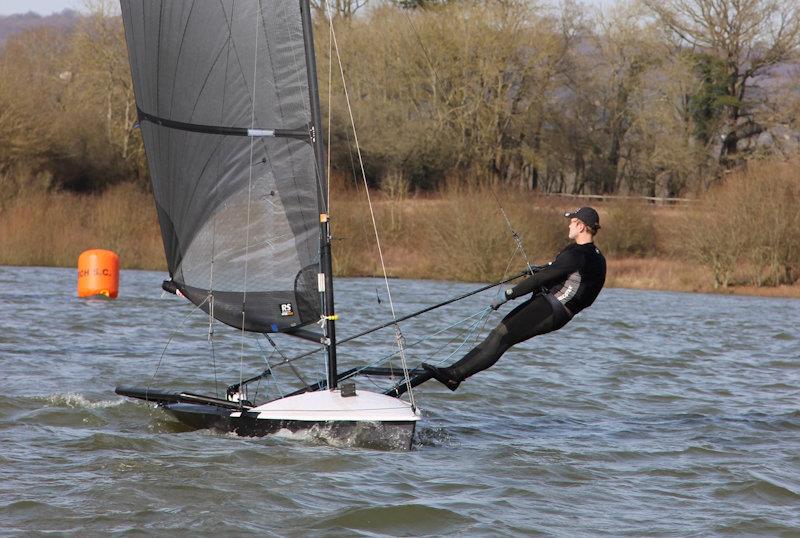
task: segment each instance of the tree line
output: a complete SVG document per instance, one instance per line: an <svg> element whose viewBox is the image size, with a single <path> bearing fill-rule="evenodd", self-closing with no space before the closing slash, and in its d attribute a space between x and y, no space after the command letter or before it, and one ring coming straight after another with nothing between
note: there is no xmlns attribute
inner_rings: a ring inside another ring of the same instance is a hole
<svg viewBox="0 0 800 538"><path fill-rule="evenodd" d="M568 0L556 8L517 0L469 1L407 1L381 4L342 0L327 5L321 0L316 4L316 38L321 97L336 181L347 181L359 168L340 74L343 70L368 179L381 189L433 189L445 184L493 182L546 192L672 196L702 193L727 170L768 155L787 157L800 149L800 73L797 62L800 45L800 6L793 0L647 0L618 4L598 15ZM0 51L0 177L7 192L35 186L93 192L126 180L147 184L147 167L138 129L121 19L103 2L94 2L94 9L70 30L42 27L10 37Z"/></svg>

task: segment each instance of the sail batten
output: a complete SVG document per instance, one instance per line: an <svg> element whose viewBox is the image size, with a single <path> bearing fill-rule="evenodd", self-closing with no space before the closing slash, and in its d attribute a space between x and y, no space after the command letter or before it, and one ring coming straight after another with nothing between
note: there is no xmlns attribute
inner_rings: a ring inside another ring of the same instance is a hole
<svg viewBox="0 0 800 538"><path fill-rule="evenodd" d="M207 312L213 303L213 317L235 327L261 332L274 332L318 321L322 312L315 277L320 271L319 180L311 138L313 123L308 102L309 84L303 49L303 34L300 10L297 0L222 0L218 2L122 0L122 10L137 106L170 275L177 290Z"/></svg>
<svg viewBox="0 0 800 538"><path fill-rule="evenodd" d="M173 129L192 132L211 134L216 134L234 136L246 136L255 138L264 137L286 137L304 140L311 141L311 135L308 127L291 129L275 128L268 129L264 128L239 127L216 125L207 125L182 122L176 121L146 113L140 109L137 109L139 121L147 121L155 124Z"/></svg>

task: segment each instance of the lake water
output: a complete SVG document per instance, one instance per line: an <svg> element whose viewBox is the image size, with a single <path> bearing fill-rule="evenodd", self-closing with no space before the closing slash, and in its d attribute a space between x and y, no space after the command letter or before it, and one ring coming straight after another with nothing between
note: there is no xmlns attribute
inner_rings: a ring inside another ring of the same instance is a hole
<svg viewBox="0 0 800 538"><path fill-rule="evenodd" d="M3 380L0 402L0 534L150 535L388 536L690 536L733 535L800 536L800 301L794 300L607 289L592 306L559 332L533 339L509 351L493 368L469 380L454 394L432 381L414 392L423 413L413 451L400 453L328 445L314 438L242 438L210 431L187 431L160 409L114 395L116 384L211 393L262 369L269 345L216 325L214 359L209 352L207 317L177 297L160 295L161 272L124 271L119 300L77 300L74 269L0 267L0 364ZM402 324L406 341L424 340L407 354L413 365L445 346L433 359L444 360L469 335L462 326L435 336L425 336L482 309L493 295L485 293ZM344 279L337 281L338 333L344 337L388 318L388 302L382 280ZM399 316L479 286L429 281L390 281ZM341 349L343 366L367 363L392 349L392 331ZM287 339L278 343L288 355L301 349ZM493 313L482 334L501 318Z"/></svg>

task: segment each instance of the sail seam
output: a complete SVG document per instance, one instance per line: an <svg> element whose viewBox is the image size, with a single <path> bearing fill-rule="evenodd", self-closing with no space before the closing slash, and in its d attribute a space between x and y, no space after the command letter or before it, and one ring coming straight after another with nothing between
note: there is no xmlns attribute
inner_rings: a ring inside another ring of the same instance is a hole
<svg viewBox="0 0 800 538"><path fill-rule="evenodd" d="M193 0L184 26L175 62L175 67L173 73L173 80L171 92L170 107L170 114L171 116L174 105L175 95L175 88L178 78L177 76L180 65L181 56L183 51L183 46L186 39L186 35L191 18L192 12L194 11L195 3Z"/></svg>
<svg viewBox="0 0 800 538"><path fill-rule="evenodd" d="M160 87L161 65L161 40L164 4L160 4L158 32L156 43L156 108L157 114L160 110Z"/></svg>
<svg viewBox="0 0 800 538"><path fill-rule="evenodd" d="M310 123L303 128L295 129L273 129L275 138L293 138L311 143ZM261 11L260 1L257 7L260 16L260 23L265 34L265 44L266 52L273 79L277 79L272 51L270 46L269 33L267 29L265 19ZM261 143L264 153L264 164L268 164L269 172L273 178L277 175L272 157L272 153L267 145L265 137L257 137ZM294 149L292 144L286 144L286 149L291 156L289 163L292 181L297 191L297 171L295 167ZM231 36L230 40L235 58L242 78L246 82L247 77L244 71L244 67L235 42ZM284 118L283 100L280 94L280 88L276 85L275 90L276 101L280 117ZM223 9L229 30L229 35L232 35L233 10L229 19L221 0L220 5ZM299 197L298 204L303 222L307 221ZM251 106L255 109L254 92L252 96L248 90L248 96L251 101ZM253 92L257 83L254 71ZM307 243L307 253L311 256L310 248ZM251 129L254 125L254 120L251 120ZM239 136L249 136L238 133ZM251 155L251 166L253 164ZM259 20L258 15L255 20Z"/></svg>
<svg viewBox="0 0 800 538"><path fill-rule="evenodd" d="M295 162L295 150L290 145L286 145L286 149L291 156L289 163L291 170L291 176L292 183L295 188L295 197L301 216L303 222L307 221L300 194L301 190L297 182L299 174ZM269 35L265 19L262 14L261 21L261 25L265 34L265 46L273 79L277 80L278 77L275 71L275 65L272 48L270 44ZM312 144L311 127L313 123L310 112L305 106L305 102L301 100L304 106L305 117L309 118L309 122L307 125L302 139ZM285 117L283 98L281 97L280 85L275 84L275 90L276 100L280 116ZM286 28L290 28L290 18L285 5L283 5L282 20ZM299 66L294 48L292 48L292 55L295 73L299 72ZM310 259L312 256L311 247L307 241L306 246L306 252ZM298 87L303 87L303 81L300 74L297 74L297 83ZM275 169L270 158L270 168L274 175ZM265 146L265 152L269 157L270 153ZM308 85L307 79L305 84Z"/></svg>

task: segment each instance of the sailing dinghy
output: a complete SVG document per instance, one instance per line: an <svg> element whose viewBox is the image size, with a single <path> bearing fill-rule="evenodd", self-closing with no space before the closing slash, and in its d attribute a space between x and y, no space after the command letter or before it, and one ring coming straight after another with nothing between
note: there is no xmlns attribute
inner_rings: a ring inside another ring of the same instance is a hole
<svg viewBox="0 0 800 538"><path fill-rule="evenodd" d="M283 430L294 431L325 427L327 434L394 448L409 448L420 413L413 402L399 398L411 388L408 369L403 366L401 381L384 395L339 383L354 373L337 371L336 336L327 181L309 0L227 0L198 2L191 0L120 0L139 120L146 152L170 277L162 287L189 300L216 320L245 332L286 334L309 340L325 348L327 378L258 406L246 400L246 380L228 389L225 399L186 392L165 392L150 388L116 387L117 394L152 401L191 427L220 429L243 435L263 435ZM398 376L398 369L371 368L368 375Z"/></svg>

